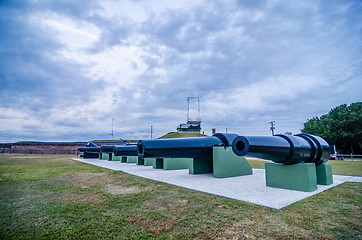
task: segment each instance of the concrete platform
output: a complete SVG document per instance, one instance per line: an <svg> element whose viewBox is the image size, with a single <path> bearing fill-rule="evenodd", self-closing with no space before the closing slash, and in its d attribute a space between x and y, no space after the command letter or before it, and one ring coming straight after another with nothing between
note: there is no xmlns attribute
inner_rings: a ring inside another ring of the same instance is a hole
<svg viewBox="0 0 362 240"><path fill-rule="evenodd" d="M253 169L253 175L219 179L213 177L211 173L203 174L191 175L187 169L179 170L172 170L154 169L150 166L137 165L96 159L88 159L72 158L74 160L113 170L120 171L141 177L158 181L182 187L199 191L224 197L248 202L275 209L281 209L289 205L301 200L319 193L348 181L355 182L362 182L362 177L356 177L337 175L333 175L333 185L318 185L318 190L311 192L305 192L268 187L266 185L264 169Z"/></svg>

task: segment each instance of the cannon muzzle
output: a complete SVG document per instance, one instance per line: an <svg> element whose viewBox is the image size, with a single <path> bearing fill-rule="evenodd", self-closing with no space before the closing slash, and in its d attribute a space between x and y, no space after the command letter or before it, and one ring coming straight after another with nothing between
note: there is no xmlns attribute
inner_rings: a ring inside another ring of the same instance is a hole
<svg viewBox="0 0 362 240"><path fill-rule="evenodd" d="M330 153L330 148L327 142L320 137L307 134L300 134L292 136L283 135L267 136L254 136L242 137L242 140L238 137L234 139L233 146L233 150L235 154L241 156L245 155L242 151L246 151L248 156L271 160L275 162L287 165L290 164L295 164L303 162L308 163L314 163L318 165L322 164L328 161Z"/></svg>

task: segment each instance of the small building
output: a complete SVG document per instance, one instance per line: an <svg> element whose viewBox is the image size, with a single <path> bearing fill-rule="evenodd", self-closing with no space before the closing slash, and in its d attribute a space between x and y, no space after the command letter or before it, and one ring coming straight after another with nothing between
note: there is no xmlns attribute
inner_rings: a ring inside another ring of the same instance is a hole
<svg viewBox="0 0 362 240"><path fill-rule="evenodd" d="M177 127L177 132L180 133L201 133L201 121L196 121L190 120L185 124L180 124L178 128Z"/></svg>

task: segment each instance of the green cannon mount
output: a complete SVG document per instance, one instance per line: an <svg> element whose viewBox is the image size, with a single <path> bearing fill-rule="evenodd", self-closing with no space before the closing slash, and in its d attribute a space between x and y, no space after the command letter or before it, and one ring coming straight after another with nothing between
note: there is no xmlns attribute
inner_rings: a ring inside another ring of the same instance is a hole
<svg viewBox="0 0 362 240"><path fill-rule="evenodd" d="M149 166L153 166L154 169L174 170L181 169L189 169L189 174L194 174L213 173L213 177L218 178L223 178L250 175L252 174L252 169L248 162L246 161L245 157L238 156L233 153L231 147L213 147L212 151L213 151L211 158L144 158L144 165Z"/></svg>
<svg viewBox="0 0 362 240"><path fill-rule="evenodd" d="M265 166L266 186L299 191L310 192L317 190L317 185L328 185L333 184L332 168L331 164L327 163L322 164L317 166L313 163L304 163L288 165L283 165L271 162L266 162Z"/></svg>
<svg viewBox="0 0 362 240"><path fill-rule="evenodd" d="M101 160L116 161L121 161L121 156L115 156L114 153L99 153L99 159Z"/></svg>

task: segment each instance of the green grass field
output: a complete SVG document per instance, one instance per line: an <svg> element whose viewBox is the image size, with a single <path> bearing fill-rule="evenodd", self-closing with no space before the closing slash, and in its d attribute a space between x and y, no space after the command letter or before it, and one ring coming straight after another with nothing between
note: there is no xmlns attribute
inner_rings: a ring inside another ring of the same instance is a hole
<svg viewBox="0 0 362 240"><path fill-rule="evenodd" d="M158 138L158 139L171 138L180 138L197 137L207 137L207 135L199 133L181 133L175 132L172 132L168 133Z"/></svg>
<svg viewBox="0 0 362 240"><path fill-rule="evenodd" d="M137 177L131 175L73 161L69 155L0 155L0 239L218 239L361 239L362 222L361 213L362 183L346 183L291 205L281 210L275 210L248 203L207 194ZM334 174L345 174L354 175L362 166L357 162L332 161ZM249 160L253 166L263 166L255 160Z"/></svg>

